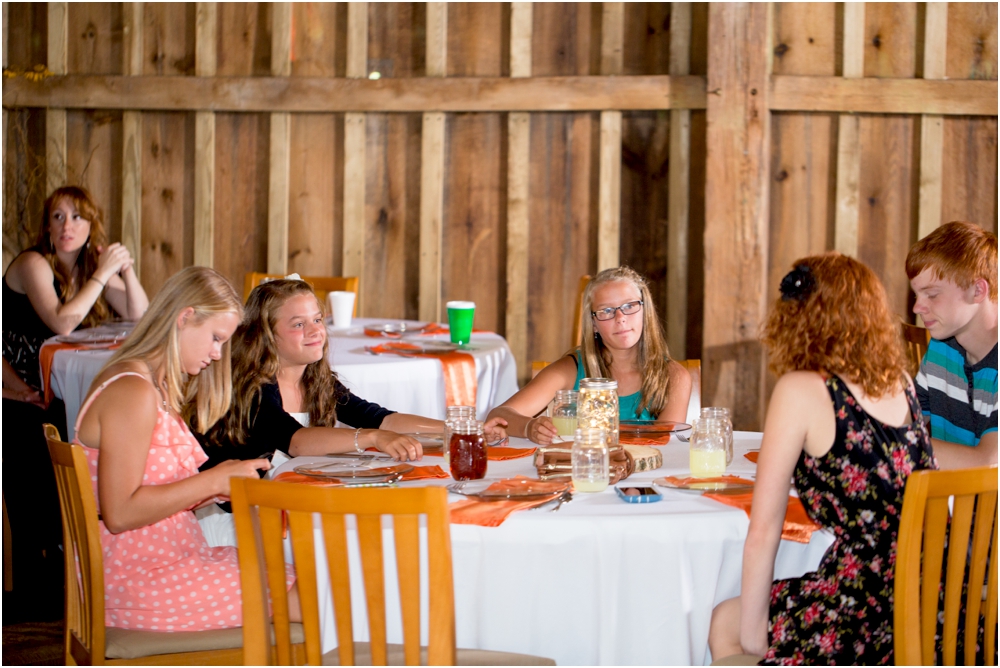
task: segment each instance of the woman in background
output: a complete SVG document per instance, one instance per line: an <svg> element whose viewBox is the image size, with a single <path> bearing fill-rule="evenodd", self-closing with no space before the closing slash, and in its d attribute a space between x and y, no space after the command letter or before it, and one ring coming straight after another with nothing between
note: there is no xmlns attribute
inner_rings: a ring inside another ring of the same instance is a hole
<svg viewBox="0 0 1000 668"><path fill-rule="evenodd" d="M559 434L548 416L539 416L559 390L578 390L582 378L595 377L614 379L618 384L620 420L683 421L686 417L691 389L691 379L686 369L670 357L647 283L638 273L626 266L602 271L591 280L583 293L582 342L580 347L545 368L520 391L489 414L506 421L510 435L525 437L538 444L547 445Z"/></svg>
<svg viewBox="0 0 1000 668"><path fill-rule="evenodd" d="M722 602L714 612L709 636L713 659L744 653L759 656L768 664L893 664L893 583L896 543L905 484L912 471L937 467L906 362L898 321L889 308L884 288L872 271L861 262L835 252L801 259L781 283L781 295L766 321L763 340L769 351L771 369L780 376L770 400L758 463L748 535L744 548L741 596ZM816 571L799 578L772 581L792 477L808 515L836 536Z"/></svg>

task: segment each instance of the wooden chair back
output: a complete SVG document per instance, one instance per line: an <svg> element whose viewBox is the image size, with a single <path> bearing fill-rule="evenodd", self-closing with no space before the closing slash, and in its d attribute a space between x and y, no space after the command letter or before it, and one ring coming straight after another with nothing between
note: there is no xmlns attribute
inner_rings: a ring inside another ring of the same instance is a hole
<svg viewBox="0 0 1000 668"><path fill-rule="evenodd" d="M996 466L949 471L917 471L907 481L900 523L894 587L894 650L896 665L935 665L935 634L938 622L940 584L945 570L943 641L943 665L975 664L980 612L985 615L985 665L995 665L997 618L997 500L998 480ZM966 611L964 637L964 657L957 657L959 612L964 603ZM987 571L990 577L984 597L983 584ZM955 498L949 522L949 497ZM963 600L964 577L967 572L968 584Z"/></svg>
<svg viewBox="0 0 1000 668"><path fill-rule="evenodd" d="M901 323L902 331L909 363L908 370L912 378L916 376L923 358L927 351L931 337L929 331L925 328L903 322Z"/></svg>
<svg viewBox="0 0 1000 668"><path fill-rule="evenodd" d="M44 429L57 483L63 520L63 540L65 559L65 618L64 647L66 664L97 665L104 663L105 633L105 621L103 578L103 563L97 510L85 453L81 447L61 441L58 430L52 424L45 424Z"/></svg>
<svg viewBox="0 0 1000 668"><path fill-rule="evenodd" d="M700 394L701 384L701 363L699 359L678 360L678 362L686 368L690 375L691 379L691 391L686 418L686 424L693 424L693 420L700 418L701 404L701 398Z"/></svg>
<svg viewBox="0 0 1000 668"><path fill-rule="evenodd" d="M286 525L293 550L304 629L306 663L320 666L321 655L316 570L316 547L313 512L320 515L334 608L340 666L355 665L355 656L349 564L347 515L355 515L370 639L372 665L386 665L387 656L382 515L392 516L406 665L420 664L420 515L426 515L429 606L428 665L454 665L456 653L451 548L446 490L439 487L403 489L352 489L322 488L263 480L235 478L231 482L231 495L239 550L244 616L244 665L261 665L268 661L267 629L268 591L273 614L277 663L287 665L291 660L282 536Z"/></svg>
<svg viewBox="0 0 1000 668"><path fill-rule="evenodd" d="M593 276L585 275L580 277L576 302L574 312L574 320L573 322L571 348L575 348L581 345L582 341L583 298L585 290L590 281Z"/></svg>
<svg viewBox="0 0 1000 668"><path fill-rule="evenodd" d="M325 305L327 293L334 291L345 291L354 292L356 296L359 291L359 277L330 277L302 276L302 280L308 283L313 289L321 303ZM271 280L284 278L279 274L270 274L262 272L247 272L245 276L243 300L245 304L252 289L257 286L265 279ZM353 317L357 317L357 300L355 300Z"/></svg>

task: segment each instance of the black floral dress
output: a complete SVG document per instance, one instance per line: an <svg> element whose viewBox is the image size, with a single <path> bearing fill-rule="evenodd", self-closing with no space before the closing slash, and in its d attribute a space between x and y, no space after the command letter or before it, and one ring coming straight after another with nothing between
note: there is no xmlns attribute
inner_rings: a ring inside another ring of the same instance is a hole
<svg viewBox="0 0 1000 668"><path fill-rule="evenodd" d="M794 472L794 484L809 516L834 534L835 541L825 554L817 570L798 578L774 581L771 591L769 631L769 647L762 663L785 665L814 664L893 664L893 584L897 536L906 480L912 471L937 467L919 405L912 387L905 390L913 421L901 427L886 426L865 413L842 380L833 376L825 381L835 409L836 435L831 451L817 459L802 452Z"/></svg>

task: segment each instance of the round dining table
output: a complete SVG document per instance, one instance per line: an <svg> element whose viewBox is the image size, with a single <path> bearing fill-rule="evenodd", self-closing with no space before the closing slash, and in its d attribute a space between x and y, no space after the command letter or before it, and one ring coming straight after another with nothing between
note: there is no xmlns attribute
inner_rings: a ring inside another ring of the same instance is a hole
<svg viewBox="0 0 1000 668"><path fill-rule="evenodd" d="M419 324L411 321L376 319L355 319L351 328L337 330L328 325L329 343L328 361L341 380L355 395L394 411L441 419L445 417L446 397L445 378L441 361L432 356L424 357L402 356L395 354L373 354L365 350L379 343L395 340L365 336L364 327L387 323L407 323L411 328ZM476 408L479 419L484 419L489 411L518 391L516 362L504 338L492 332L474 332L470 344L460 350L473 356L476 374ZM114 351L106 349L84 348L75 350L60 350L54 354L50 380L54 394L65 402L68 431L67 440L72 440L79 409L93 380ZM403 341L426 342L448 342L449 335L446 331L441 334L408 337Z"/></svg>
<svg viewBox="0 0 1000 668"><path fill-rule="evenodd" d="M496 650L544 656L568 665L701 665L709 663L708 634L713 606L739 594L744 543L749 522L746 512L689 491L662 489L663 501L645 504L624 503L611 487L600 493L579 493L555 512L554 505L513 513L498 527L451 524L457 644L461 648ZM781 540L774 568L774 578L797 577L817 567L833 536L816 530L807 544ZM668 475L689 476L688 444L676 439L661 447L663 467L628 477L629 487ZM337 644L325 557L317 555L323 652L336 648ZM394 556L388 547L385 562L388 642L401 642L402 636ZM753 479L756 466L743 455L760 446L761 433L735 432L735 458L726 473ZM537 477L531 456L488 463L487 480L521 476ZM355 640L367 641L361 578L354 543L351 572L355 617ZM205 534L211 545L236 544L231 527L217 521ZM301 456L276 467L275 474L331 459ZM401 486L448 485L451 478L404 482ZM384 523L383 542L392 546L392 525ZM427 456L420 464L446 466L442 458ZM513 437L510 446L528 448L533 444ZM449 503L463 499L449 493ZM290 547L286 545L286 559L291 560Z"/></svg>

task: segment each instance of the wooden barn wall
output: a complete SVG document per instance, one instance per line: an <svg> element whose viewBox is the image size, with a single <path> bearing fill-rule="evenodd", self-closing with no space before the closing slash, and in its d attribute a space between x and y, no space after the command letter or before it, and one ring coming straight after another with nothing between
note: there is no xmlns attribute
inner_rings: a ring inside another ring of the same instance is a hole
<svg viewBox="0 0 1000 668"><path fill-rule="evenodd" d="M361 316L417 319L421 311L422 113L365 113L363 176L345 167L345 113L291 113L288 134L287 270L307 275L342 274L345 261L345 182L364 185ZM686 310L677 357L705 358L704 403L732 403L742 387L762 387L761 396L736 404L738 428L759 428L772 377L765 377L753 326L766 307L734 328L725 319L734 306L716 287L740 275L727 266L706 277L706 256L720 258L719 235L730 235L726 214L709 205L713 95L707 108L690 110L690 150L671 159L671 111L624 111L621 124L620 261L647 275L661 320L667 321L673 296L668 293L672 161L687 168ZM601 111L529 113L526 264L527 270L527 360L553 360L571 346L573 306L580 278L598 266ZM440 262L441 301L467 298L477 302L477 327L506 333L508 313L509 125L507 112L451 113L445 115ZM68 3L67 74L196 76L200 49L214 49L216 76L271 76L276 6L271 3L218 3L214 44L200 44L196 3L141 3L141 66L127 70L129 7L120 3ZM838 112L772 111L761 158L765 223L759 247L763 304L775 298L778 281L797 257L838 247L838 153L844 146ZM926 115L861 113L857 122L856 254L882 277L894 309L912 322L903 258L920 230L921 138ZM151 297L171 274L196 261L198 179L195 111L141 111L141 190L140 277ZM209 244L212 264L239 286L245 272L268 268L272 113L214 112L214 183ZM673 31L677 3L623 3L621 75L677 75L673 38L689 58L688 73L712 80L709 64L722 45L710 43L711 25L739 6L696 3L687 8L689 33ZM942 122L940 220L969 220L997 230L997 116L944 116ZM770 75L840 77L844 75L844 3L775 3L767 8L767 40L739 46L766 50ZM46 187L46 109L35 107L4 107L4 264L35 239ZM110 240L123 240L123 110L69 109L66 113L66 180L89 187L103 207ZM601 75L606 27L601 3L535 3L530 7L530 76ZM452 3L447 5L444 74L450 77L511 77L512 6L508 3ZM863 77L923 78L928 6L920 3L866 3L863 18ZM369 3L367 7L366 60L363 77L427 78L429 7L422 3ZM346 3L291 4L291 77L349 77L349 10ZM997 4L949 3L944 77L997 80ZM4 3L4 66L14 72L30 71L48 61L48 11L45 3Z"/></svg>

